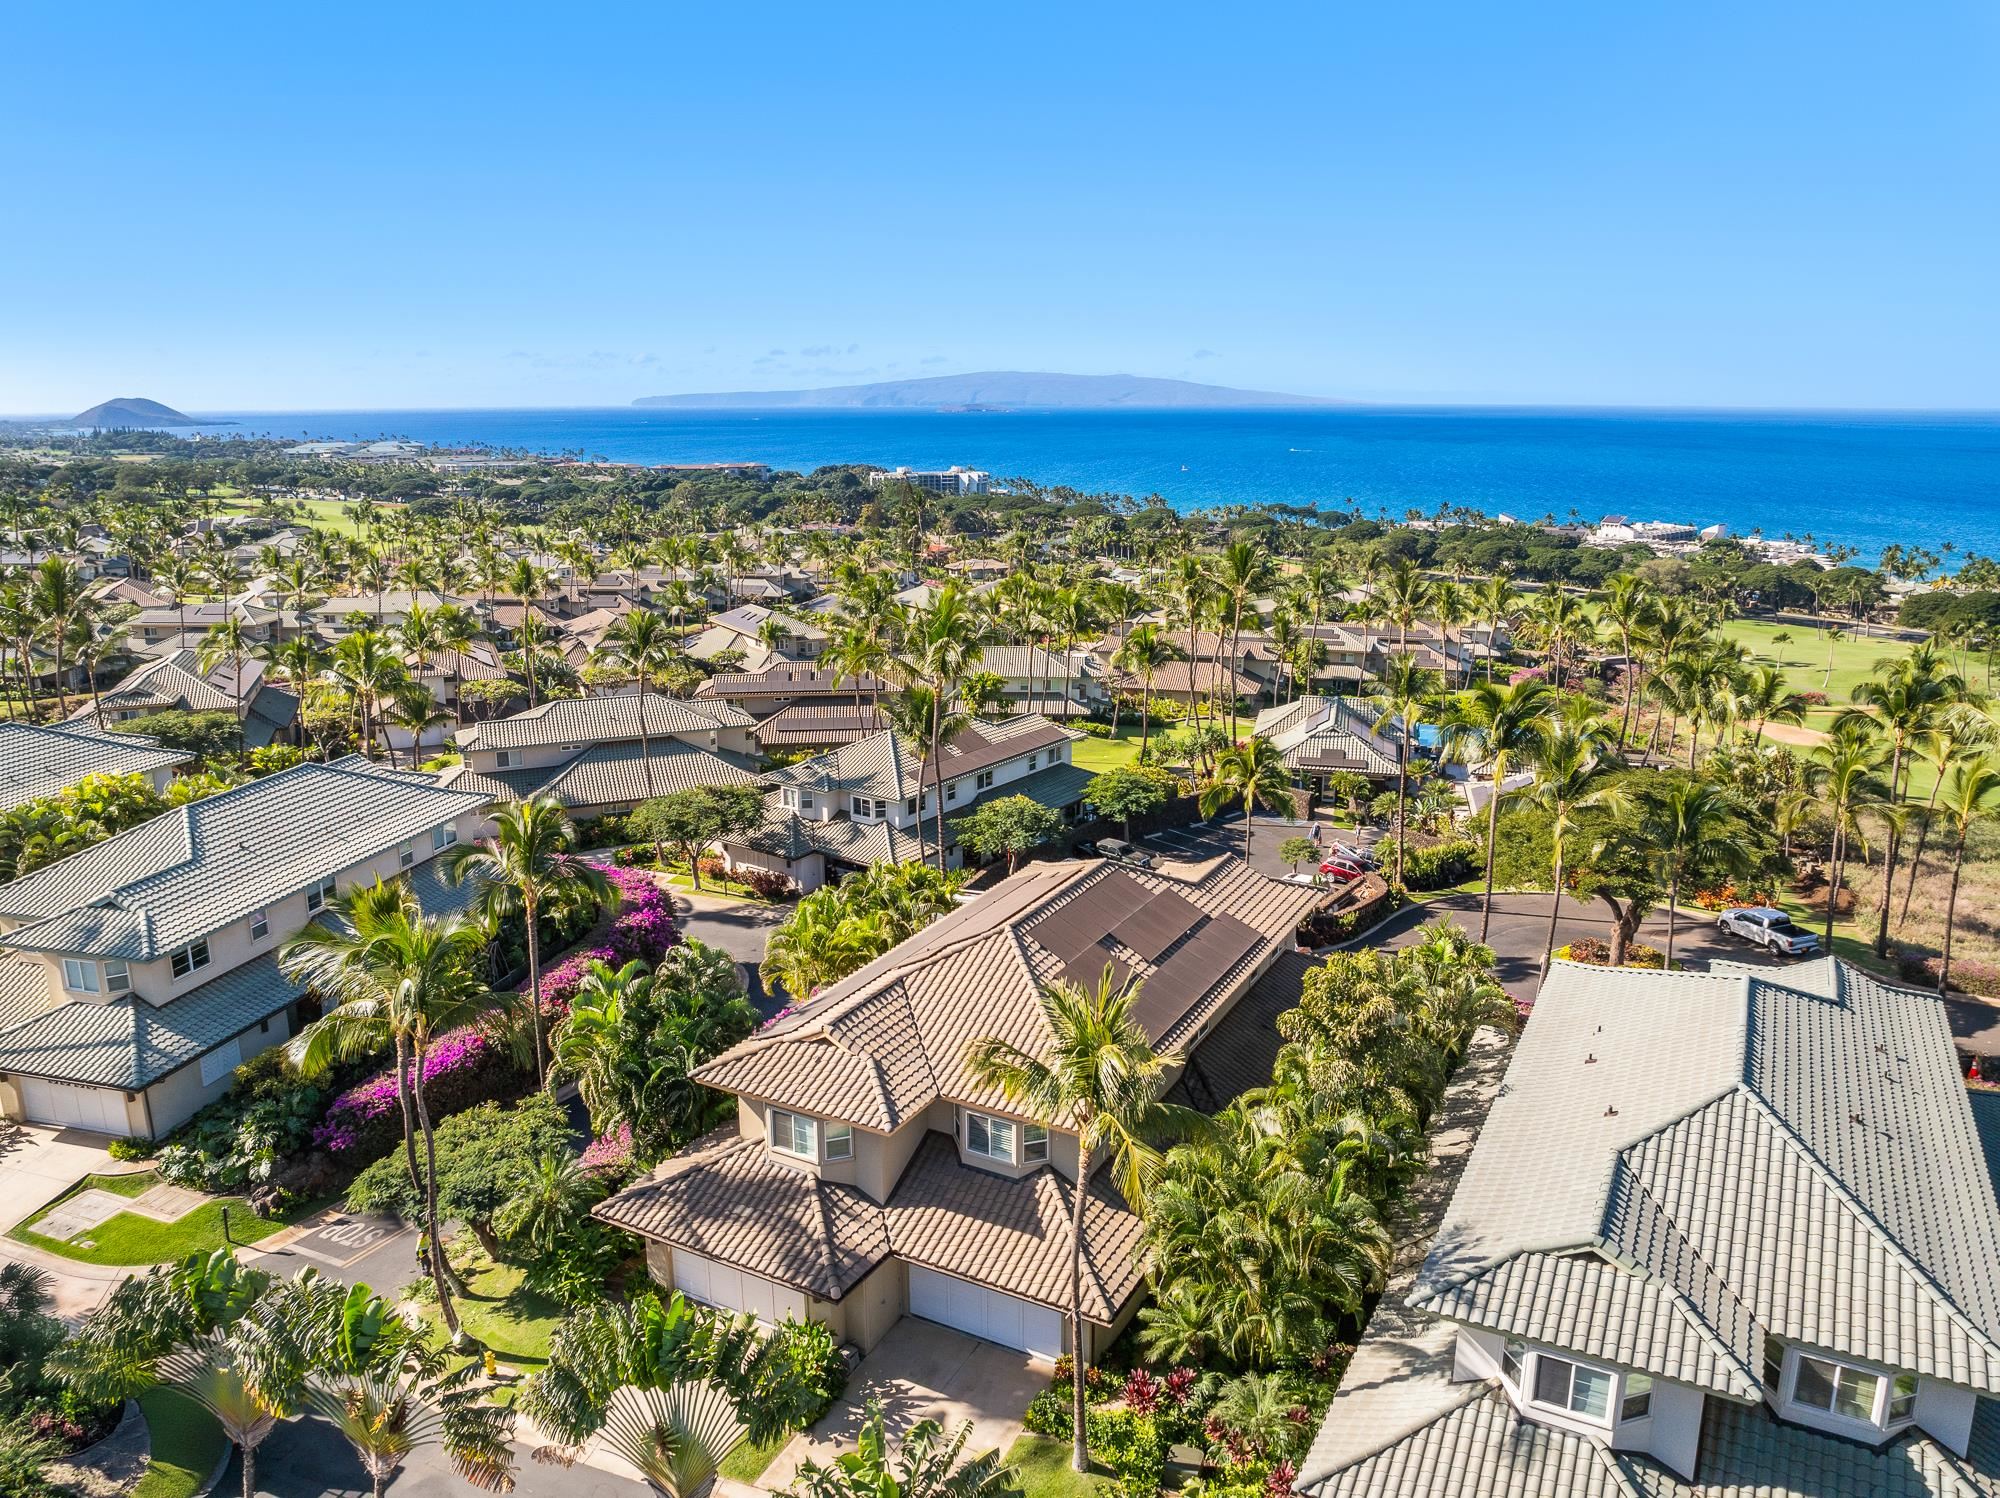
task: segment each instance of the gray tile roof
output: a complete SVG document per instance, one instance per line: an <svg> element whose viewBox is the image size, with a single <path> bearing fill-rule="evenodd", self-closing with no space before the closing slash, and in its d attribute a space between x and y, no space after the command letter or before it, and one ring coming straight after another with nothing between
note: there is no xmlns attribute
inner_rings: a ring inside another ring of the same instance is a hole
<svg viewBox="0 0 2000 1498"><path fill-rule="evenodd" d="M648 787L646 758L639 740L624 740L597 745L551 771L499 772L493 777L543 775L539 783L522 791L520 795L550 795L566 807L581 808L624 805L694 787L756 785L761 777L735 756L695 747L673 738L653 743L651 758L651 791Z"/></svg>
<svg viewBox="0 0 2000 1498"><path fill-rule="evenodd" d="M953 780L1081 736L1037 714L1006 718L977 719L941 747L936 765L925 764L923 746L892 731L883 731L769 773L773 784L799 786L842 797L852 794L903 801L917 795L920 771L924 788ZM955 810L947 805L947 819Z"/></svg>
<svg viewBox="0 0 2000 1498"><path fill-rule="evenodd" d="M440 787L428 777L391 773L356 757L324 765L310 762L173 810L0 889L0 912L31 922L0 938L0 948L84 953L137 961L151 960L311 885L327 874L377 856L483 804L484 794Z"/></svg>
<svg viewBox="0 0 2000 1498"><path fill-rule="evenodd" d="M99 732L85 725L38 726L17 722L0 723L0 812L57 794L90 775L119 775L150 772L190 762L194 756L187 751L165 748L153 739L138 735Z"/></svg>
<svg viewBox="0 0 2000 1498"><path fill-rule="evenodd" d="M580 746L640 736L640 700L636 692L611 696L553 700L510 717L473 724L459 730L456 736L461 745L482 749L520 748L567 744ZM649 693L645 699L646 731L661 738L684 734L706 735L719 727L748 727L753 721L748 714L726 702L710 700L690 701Z"/></svg>

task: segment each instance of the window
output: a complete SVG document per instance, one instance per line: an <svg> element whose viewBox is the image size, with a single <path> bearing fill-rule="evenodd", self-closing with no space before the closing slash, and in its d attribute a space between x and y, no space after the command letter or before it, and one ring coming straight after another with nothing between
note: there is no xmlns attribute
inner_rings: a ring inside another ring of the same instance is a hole
<svg viewBox="0 0 2000 1498"><path fill-rule="evenodd" d="M852 816L863 818L880 818L886 814L887 802L863 796L852 796L850 800Z"/></svg>
<svg viewBox="0 0 2000 1498"><path fill-rule="evenodd" d="M813 797L810 791L800 791L799 796L799 808L805 810L811 810L814 806Z"/></svg>
<svg viewBox="0 0 2000 1498"><path fill-rule="evenodd" d="M1783 1344L1776 1338L1767 1335L1764 1340L1763 1351L1763 1378L1765 1386L1775 1395L1781 1393L1785 1352Z"/></svg>
<svg viewBox="0 0 2000 1498"><path fill-rule="evenodd" d="M1022 1158L1024 1162L1038 1163L1047 1161L1049 1157L1049 1141L1047 1128L1037 1124L1024 1124L1022 1131Z"/></svg>
<svg viewBox="0 0 2000 1498"><path fill-rule="evenodd" d="M260 941L268 937L269 929L267 912L263 910L252 911L249 924L250 936L253 941Z"/></svg>
<svg viewBox="0 0 2000 1498"><path fill-rule="evenodd" d="M336 896L336 876L329 875L317 886L308 890L306 897L306 906L309 911L317 911Z"/></svg>
<svg viewBox="0 0 2000 1498"><path fill-rule="evenodd" d="M1518 1387L1521 1379L1522 1366L1526 1351L1526 1344L1519 1339L1508 1339L1503 1345L1501 1364L1503 1376L1509 1384Z"/></svg>
<svg viewBox="0 0 2000 1498"><path fill-rule="evenodd" d="M131 985L129 966L125 961L113 960L104 963L102 968L106 991L113 993L125 993L130 991Z"/></svg>
<svg viewBox="0 0 2000 1498"><path fill-rule="evenodd" d="M789 809L796 809L799 804L799 796L797 790L789 788L782 793L782 804Z"/></svg>
<svg viewBox="0 0 2000 1498"><path fill-rule="evenodd" d="M1796 1404L1862 1422L1873 1422L1875 1402L1880 1380L1875 1374L1826 1360L1800 1355L1792 1398Z"/></svg>
<svg viewBox="0 0 2000 1498"><path fill-rule="evenodd" d="M958 799L959 787L959 782L955 780L946 783L946 802L954 802Z"/></svg>
<svg viewBox="0 0 2000 1498"><path fill-rule="evenodd" d="M1620 1409L1620 1422L1639 1420L1650 1415L1650 1393L1652 1380L1647 1374L1631 1373L1625 1377Z"/></svg>
<svg viewBox="0 0 2000 1498"><path fill-rule="evenodd" d="M990 769L978 772L975 781L976 789L983 790L990 788L994 783L994 772Z"/></svg>
<svg viewBox="0 0 2000 1498"><path fill-rule="evenodd" d="M406 843L399 848L399 867L408 868L414 863L415 857L414 844Z"/></svg>
<svg viewBox="0 0 2000 1498"><path fill-rule="evenodd" d="M915 816L918 811L918 801L914 798L908 798L905 803L906 807L906 815Z"/></svg>
<svg viewBox="0 0 2000 1498"><path fill-rule="evenodd" d="M432 849L437 852L458 842L458 830L455 823L450 823L434 829L432 835Z"/></svg>
<svg viewBox="0 0 2000 1498"><path fill-rule="evenodd" d="M101 991L97 966L94 962L65 957L62 963L65 987L71 991L89 994L95 994Z"/></svg>
<svg viewBox="0 0 2000 1498"><path fill-rule="evenodd" d="M843 1160L851 1158L853 1153L853 1131L850 1125L830 1121L827 1126L825 1138L825 1157L829 1160Z"/></svg>
<svg viewBox="0 0 2000 1498"><path fill-rule="evenodd" d="M772 1109L769 1114L769 1128L771 1145L774 1150L809 1159L817 1158L815 1120L785 1111Z"/></svg>
<svg viewBox="0 0 2000 1498"><path fill-rule="evenodd" d="M966 1113L966 1145L967 1153L991 1159L1012 1163L1014 1159L1014 1141L1015 1125L1010 1121L974 1113Z"/></svg>
<svg viewBox="0 0 2000 1498"><path fill-rule="evenodd" d="M1908 1422L1914 1419L1918 1390L1918 1377L1913 1374L1899 1374L1893 1379L1888 1408L1888 1423L1892 1425Z"/></svg>
<svg viewBox="0 0 2000 1498"><path fill-rule="evenodd" d="M240 1043L238 1039L232 1039L201 1057L199 1064L199 1074L202 1085L207 1086L229 1076L241 1063Z"/></svg>
<svg viewBox="0 0 2000 1498"><path fill-rule="evenodd" d="M515 763L515 756L514 751L502 749L496 752L496 768L502 770L512 768Z"/></svg>
<svg viewBox="0 0 2000 1498"><path fill-rule="evenodd" d="M1538 1354L1533 1398L1537 1403L1578 1415L1589 1420L1602 1421L1607 1418L1612 1377L1608 1372L1573 1363L1547 1354Z"/></svg>
<svg viewBox="0 0 2000 1498"><path fill-rule="evenodd" d="M171 964L173 976L177 979L185 978L194 972L209 965L211 959L208 945L205 939L199 939L172 953Z"/></svg>
<svg viewBox="0 0 2000 1498"><path fill-rule="evenodd" d="M1028 757L1027 764L1027 770L1031 772L1035 771L1038 767L1039 763L1039 754L1032 754Z"/></svg>

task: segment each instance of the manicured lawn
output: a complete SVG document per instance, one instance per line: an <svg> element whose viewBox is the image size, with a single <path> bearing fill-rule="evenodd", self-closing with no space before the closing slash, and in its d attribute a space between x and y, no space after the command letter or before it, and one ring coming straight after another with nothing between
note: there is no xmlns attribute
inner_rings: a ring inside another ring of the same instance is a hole
<svg viewBox="0 0 2000 1498"><path fill-rule="evenodd" d="M720 1472L723 1477L748 1484L755 1484L778 1454L792 1439L791 1433L780 1433L767 1442L758 1445L745 1439L733 1449L720 1465Z"/></svg>
<svg viewBox="0 0 2000 1498"><path fill-rule="evenodd" d="M1079 1498L1100 1493L1108 1494L1115 1489L1116 1479L1094 1462L1091 1474L1078 1474L1071 1468L1071 1443L1025 1432L1006 1453L1007 1463L1017 1469L1019 1485L1025 1498Z"/></svg>
<svg viewBox="0 0 2000 1498"><path fill-rule="evenodd" d="M151 1460L146 1472L132 1491L131 1498L189 1498L214 1471L227 1444L219 1423L207 1410L181 1393L156 1386L137 1396L148 1422L151 1442Z"/></svg>
<svg viewBox="0 0 2000 1498"><path fill-rule="evenodd" d="M258 1242L287 1226L287 1218L260 1219L241 1198L227 1198L204 1204L170 1224L134 1213L120 1213L79 1235L95 1245L85 1249L80 1242L48 1238L31 1230L42 1214L11 1230L8 1236L34 1247L77 1261L108 1266L138 1266L179 1261L191 1253L206 1253L223 1246L222 1211L229 1209L230 1242L240 1245ZM58 1202L92 1187L135 1198L158 1181L152 1171L133 1174L88 1177Z"/></svg>
<svg viewBox="0 0 2000 1498"><path fill-rule="evenodd" d="M1138 723L1121 721L1117 736L1111 740L1087 736L1073 742L1072 761L1081 768L1096 773L1132 763L1136 758L1141 743Z"/></svg>
<svg viewBox="0 0 2000 1498"><path fill-rule="evenodd" d="M465 1255L461 1252L453 1255L455 1265L463 1257L469 1261L458 1266L470 1293L453 1300L463 1328L493 1352L499 1362L532 1373L547 1363L552 1335L564 1317L561 1305L523 1285L524 1270L514 1264L492 1264L479 1254ZM427 1313L436 1319L435 1309L427 1306ZM438 1321L438 1336L443 1337L442 1322Z"/></svg>
<svg viewBox="0 0 2000 1498"><path fill-rule="evenodd" d="M1766 621L1740 619L1728 621L1721 630L1725 637L1745 644L1751 651L1754 664L1780 666L1795 691L1825 691L1829 708L1809 716L1808 726L1825 727L1825 719L1850 703L1853 686L1871 675L1877 660L1905 655L1910 647L1903 641L1859 634L1852 628L1844 629L1845 638L1832 644L1833 671L1827 672L1829 643L1825 632L1803 625L1781 625ZM1774 638L1782 632L1791 636L1781 647Z"/></svg>

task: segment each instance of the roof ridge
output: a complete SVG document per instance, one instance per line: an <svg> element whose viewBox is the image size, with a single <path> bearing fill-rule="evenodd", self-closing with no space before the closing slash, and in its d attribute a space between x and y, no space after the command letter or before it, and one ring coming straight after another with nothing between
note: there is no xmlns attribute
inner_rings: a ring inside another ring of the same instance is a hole
<svg viewBox="0 0 2000 1498"><path fill-rule="evenodd" d="M2000 1341L1980 1325L1950 1296L1930 1271L1921 1266L1880 1219L1874 1214L1746 1079L1737 1089L1770 1122L1829 1190L1881 1244L1890 1257L1912 1275L1919 1289L1928 1295L1966 1334L1984 1346L1989 1356L2000 1362Z"/></svg>
<svg viewBox="0 0 2000 1498"><path fill-rule="evenodd" d="M1676 1284L1650 1267L1613 1250L1601 1233L1596 1248L1609 1264L1657 1286L1671 1300L1714 1355L1742 1374L1745 1382L1753 1389L1762 1389L1762 1383L1755 1373L1723 1340L1700 1309ZM1673 1229L1692 1257L1702 1264L1715 1282L1743 1312L1753 1326L1762 1325L1742 1299L1662 1208L1659 1214ZM1634 1176L1635 1187L1651 1197L1650 1188Z"/></svg>

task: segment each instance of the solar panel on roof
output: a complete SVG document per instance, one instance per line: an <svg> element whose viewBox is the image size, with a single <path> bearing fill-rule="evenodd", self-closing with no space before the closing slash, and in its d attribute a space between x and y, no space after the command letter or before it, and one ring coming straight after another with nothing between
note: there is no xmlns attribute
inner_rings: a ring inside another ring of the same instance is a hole
<svg viewBox="0 0 2000 1498"><path fill-rule="evenodd" d="M1144 902L1124 915L1112 929L1113 935L1147 962L1153 962L1200 921L1203 911L1173 890L1153 891Z"/></svg>
<svg viewBox="0 0 2000 1498"><path fill-rule="evenodd" d="M1112 988L1114 992L1121 991L1130 980L1131 971L1123 961L1093 944L1066 965L1063 974L1063 979L1086 990L1094 990L1108 967L1111 973Z"/></svg>
<svg viewBox="0 0 2000 1498"><path fill-rule="evenodd" d="M1156 1043L1206 993L1261 940L1260 934L1234 917L1224 914L1211 917L1193 936L1169 956L1141 988L1134 1012L1136 1021Z"/></svg>
<svg viewBox="0 0 2000 1498"><path fill-rule="evenodd" d="M1122 915L1144 900L1149 891L1128 875L1117 872L1086 887L1069 901L1025 929L1028 936L1065 963L1110 930Z"/></svg>

